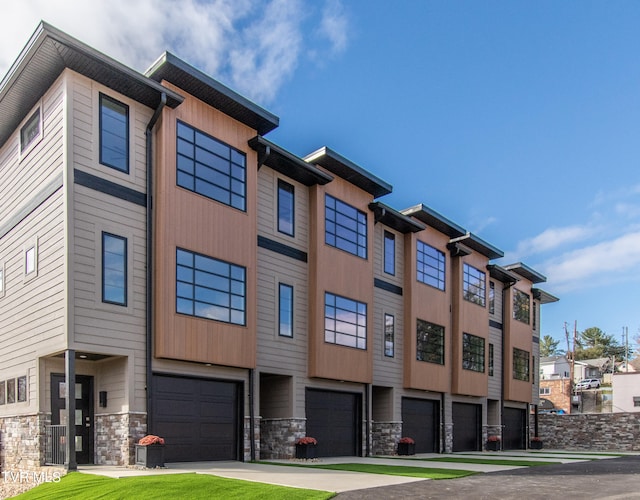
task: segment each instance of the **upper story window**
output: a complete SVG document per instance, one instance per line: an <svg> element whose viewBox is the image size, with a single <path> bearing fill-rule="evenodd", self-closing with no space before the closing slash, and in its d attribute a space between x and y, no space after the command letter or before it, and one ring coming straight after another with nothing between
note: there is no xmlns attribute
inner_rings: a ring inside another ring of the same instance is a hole
<svg viewBox="0 0 640 500"><path fill-rule="evenodd" d="M177 125L177 185L240 210L246 211L246 158L245 154L218 140L178 120Z"/></svg>
<svg viewBox="0 0 640 500"><path fill-rule="evenodd" d="M490 343L489 346L489 350L488 371L488 375L490 376L494 376L494 344Z"/></svg>
<svg viewBox="0 0 640 500"><path fill-rule="evenodd" d="M278 181L278 196L277 200L278 208L278 220L277 224L279 232L290 236L294 236L294 186L280 179Z"/></svg>
<svg viewBox="0 0 640 500"><path fill-rule="evenodd" d="M366 350L367 346L367 305L357 301L325 292L325 342Z"/></svg>
<svg viewBox="0 0 640 500"><path fill-rule="evenodd" d="M445 254L442 252L420 241L417 241L417 280L421 282L441 290L445 290Z"/></svg>
<svg viewBox="0 0 640 500"><path fill-rule="evenodd" d="M486 302L486 277L485 273L465 263L463 273L463 293L464 299L479 305L485 308Z"/></svg>
<svg viewBox="0 0 640 500"><path fill-rule="evenodd" d="M537 331L537 304L534 300L532 306L532 316L533 322L532 320L533 326L532 324L534 332L536 329Z"/></svg>
<svg viewBox="0 0 640 500"><path fill-rule="evenodd" d="M178 313L240 325L245 325L246 297L246 268L178 248L176 258L176 309Z"/></svg>
<svg viewBox="0 0 640 500"><path fill-rule="evenodd" d="M104 94L100 94L100 113L99 118L100 138L100 163L125 173L129 173L129 107L126 105Z"/></svg>
<svg viewBox="0 0 640 500"><path fill-rule="evenodd" d="M514 289L513 298L513 318L524 323L529 324L530 322L530 299L529 295L519 290Z"/></svg>
<svg viewBox="0 0 640 500"><path fill-rule="evenodd" d="M489 286L490 284L489 291L489 313L491 314L495 314L495 282L491 281L490 280Z"/></svg>
<svg viewBox="0 0 640 500"><path fill-rule="evenodd" d="M279 283L279 336L293 337L293 287L287 284Z"/></svg>
<svg viewBox="0 0 640 500"><path fill-rule="evenodd" d="M384 355L388 357L394 357L395 331L395 317L389 314L385 314L384 317L385 322L384 327Z"/></svg>
<svg viewBox="0 0 640 500"><path fill-rule="evenodd" d="M325 243L358 256L365 259L367 258L367 218L365 213L358 210L354 207L343 202L327 194L325 197Z"/></svg>
<svg viewBox="0 0 640 500"><path fill-rule="evenodd" d="M463 369L484 373L485 369L485 340L484 338L466 333L463 333L463 348L462 363Z"/></svg>
<svg viewBox="0 0 640 500"><path fill-rule="evenodd" d="M530 369L529 352L517 348L513 348L513 378L519 380L528 382L530 379Z"/></svg>
<svg viewBox="0 0 640 500"><path fill-rule="evenodd" d="M126 238L103 232L102 235L102 302L126 306L127 304L127 240Z"/></svg>
<svg viewBox="0 0 640 500"><path fill-rule="evenodd" d="M417 318L417 342L416 359L419 361L424 361L444 365L444 327Z"/></svg>
<svg viewBox="0 0 640 500"><path fill-rule="evenodd" d="M384 231L384 272L391 275L395 275L395 235L387 231Z"/></svg>
<svg viewBox="0 0 640 500"><path fill-rule="evenodd" d="M41 109L39 107L25 123L20 130L20 152L23 153L31 145L35 143L37 139L41 137L42 131Z"/></svg>

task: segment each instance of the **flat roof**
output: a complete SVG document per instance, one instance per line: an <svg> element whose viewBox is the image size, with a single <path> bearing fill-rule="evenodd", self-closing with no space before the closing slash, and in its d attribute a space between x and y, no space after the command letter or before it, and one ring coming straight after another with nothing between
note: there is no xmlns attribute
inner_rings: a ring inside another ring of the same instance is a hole
<svg viewBox="0 0 640 500"><path fill-rule="evenodd" d="M392 192L392 186L336 152L325 146L311 153L303 158L306 162L318 164L332 173L350 182L360 188L371 194L376 198L388 194Z"/></svg>
<svg viewBox="0 0 640 500"><path fill-rule="evenodd" d="M144 74L150 78L159 82L165 80L175 85L204 102L219 110L244 124L256 130L258 134L263 135L278 127L279 123L278 117L196 68L169 52L162 54Z"/></svg>
<svg viewBox="0 0 640 500"><path fill-rule="evenodd" d="M153 109L159 105L162 93L166 93L168 106L174 108L183 101L183 97L136 71L111 58L44 22L41 22L0 83L0 146L4 144L43 95L66 68L73 70Z"/></svg>
<svg viewBox="0 0 640 500"><path fill-rule="evenodd" d="M513 272L534 283L546 282L546 277L521 262L510 264L511 265L502 266L506 269Z"/></svg>
<svg viewBox="0 0 640 500"><path fill-rule="evenodd" d="M540 301L541 304L545 304L552 303L559 301L560 299L549 293L543 290L538 288L533 288L532 292L535 299Z"/></svg>
<svg viewBox="0 0 640 500"><path fill-rule="evenodd" d="M468 234L462 227L456 224L424 204L420 204L400 211L402 214L416 218L427 225L452 238L456 238Z"/></svg>
<svg viewBox="0 0 640 500"><path fill-rule="evenodd" d="M259 160L263 164L307 186L318 184L324 185L333 180L332 176L310 164L293 154L261 136L256 136L248 141L249 146L259 154Z"/></svg>
<svg viewBox="0 0 640 500"><path fill-rule="evenodd" d="M487 268L491 277L498 280L503 283L515 283L521 279L515 274L511 272L496 264L488 264Z"/></svg>
<svg viewBox="0 0 640 500"><path fill-rule="evenodd" d="M489 258L490 260L499 258L504 256L504 252L472 233L468 232L465 235L452 239L450 243L461 243L467 247Z"/></svg>
<svg viewBox="0 0 640 500"><path fill-rule="evenodd" d="M423 230L427 227L425 225L415 220L380 202L373 202L369 204L369 209L374 212L374 217L376 222L380 222L385 225L402 233L418 232Z"/></svg>

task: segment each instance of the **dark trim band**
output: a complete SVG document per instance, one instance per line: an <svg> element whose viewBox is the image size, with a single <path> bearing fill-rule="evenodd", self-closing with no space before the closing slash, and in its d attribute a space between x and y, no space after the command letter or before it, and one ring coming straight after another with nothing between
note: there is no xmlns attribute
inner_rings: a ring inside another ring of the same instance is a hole
<svg viewBox="0 0 640 500"><path fill-rule="evenodd" d="M503 324L495 321L493 320L489 320L489 326L497 329L502 330L503 328Z"/></svg>
<svg viewBox="0 0 640 500"><path fill-rule="evenodd" d="M109 195L135 204L146 208L146 194L102 178L74 168L74 183Z"/></svg>
<svg viewBox="0 0 640 500"><path fill-rule="evenodd" d="M260 247L302 262L308 262L308 255L306 252L296 249L284 244L270 239L263 236L258 235L257 240L258 247Z"/></svg>
<svg viewBox="0 0 640 500"><path fill-rule="evenodd" d="M374 287L402 296L403 294L403 288L399 286L393 284L377 278L374 278Z"/></svg>

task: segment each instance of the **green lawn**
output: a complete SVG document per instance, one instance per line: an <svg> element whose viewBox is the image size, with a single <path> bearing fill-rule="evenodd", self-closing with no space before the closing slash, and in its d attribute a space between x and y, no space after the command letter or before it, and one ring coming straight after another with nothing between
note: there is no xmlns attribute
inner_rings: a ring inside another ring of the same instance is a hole
<svg viewBox="0 0 640 500"><path fill-rule="evenodd" d="M472 471L452 469L446 469L419 467L401 466L396 466L377 464L349 463L333 464L315 464L311 465L294 463L261 462L272 465L302 467L307 467L332 470L337 470L377 474L392 475L412 477L427 479L453 479L468 476L477 473Z"/></svg>
<svg viewBox="0 0 640 500"><path fill-rule="evenodd" d="M74 472L64 476L60 482L43 484L15 498L23 500L75 500L87 500L134 499L139 500L172 499L189 500L218 498L243 500L248 499L264 500L297 499L303 500L312 499L331 499L335 494L330 492L286 487L246 481L223 478L210 475L189 473L131 477L116 479L95 475Z"/></svg>

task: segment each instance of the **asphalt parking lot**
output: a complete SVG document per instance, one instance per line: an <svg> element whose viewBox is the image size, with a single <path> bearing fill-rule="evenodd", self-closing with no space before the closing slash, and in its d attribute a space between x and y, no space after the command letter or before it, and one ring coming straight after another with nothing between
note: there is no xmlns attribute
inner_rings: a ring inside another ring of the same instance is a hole
<svg viewBox="0 0 640 500"><path fill-rule="evenodd" d="M506 471L490 472L453 480L425 480L397 485L348 491L339 494L335 497L339 500L379 499L407 499L411 498L430 499L516 499L520 500L532 498L565 499L582 499L615 500L640 499L640 455L629 455L617 458L525 468Z"/></svg>

